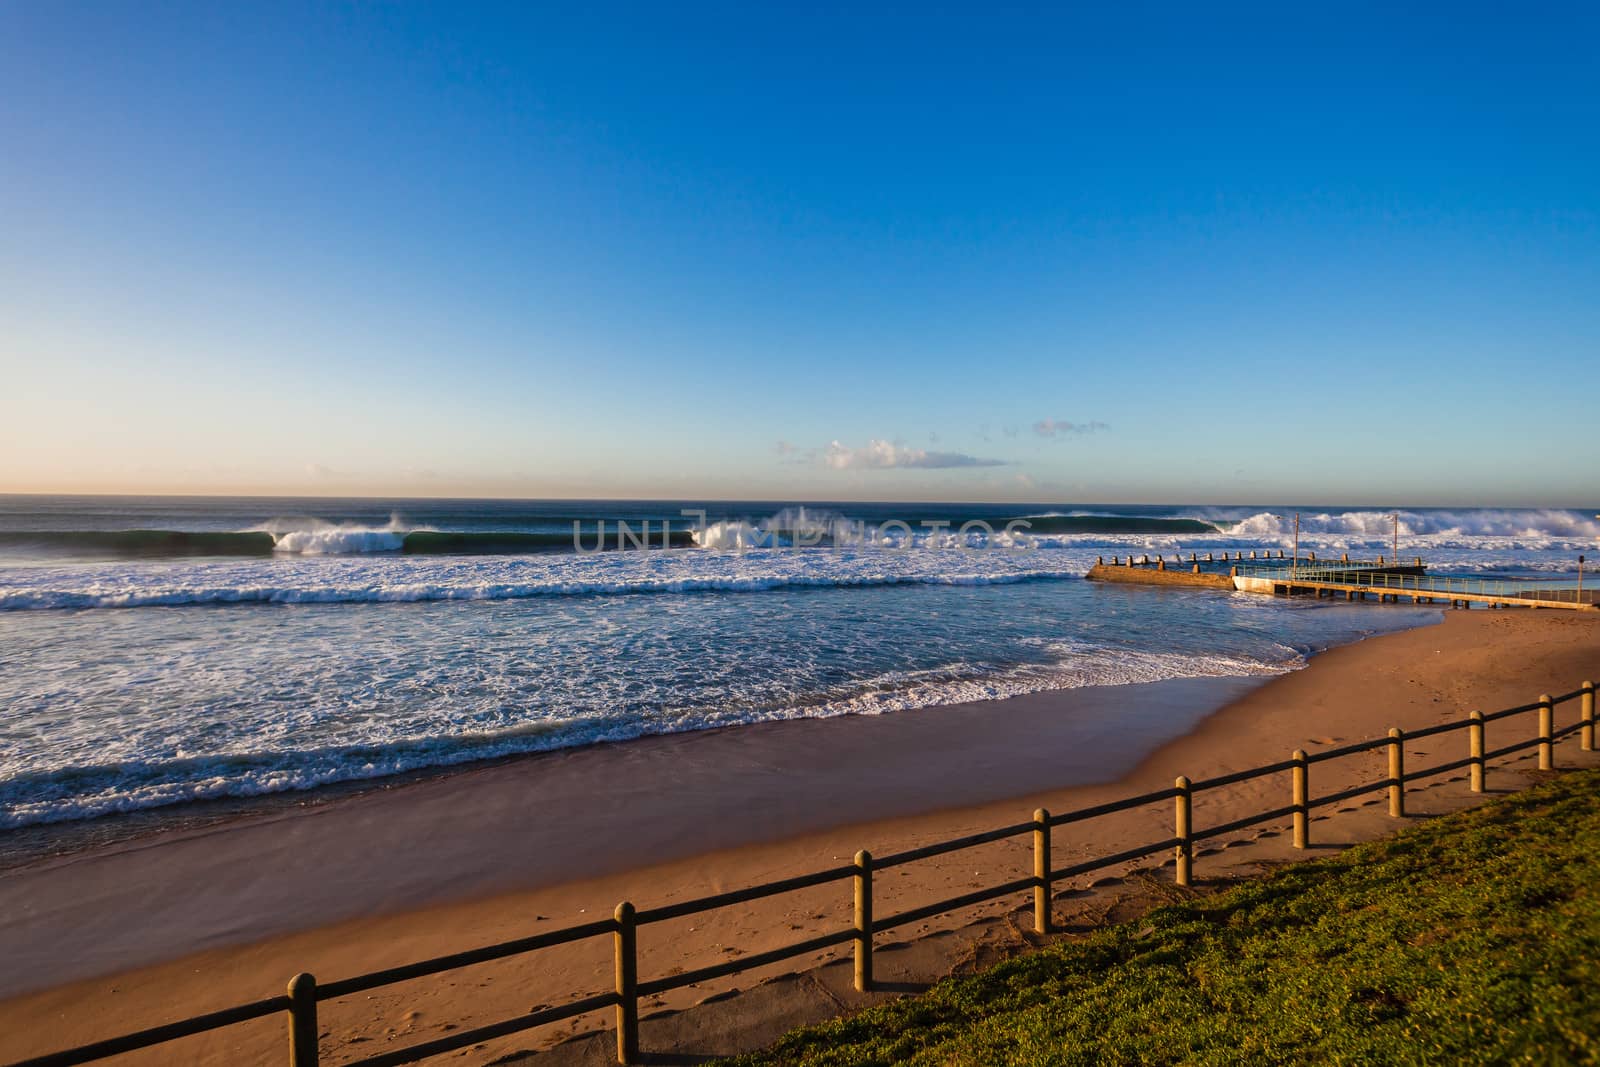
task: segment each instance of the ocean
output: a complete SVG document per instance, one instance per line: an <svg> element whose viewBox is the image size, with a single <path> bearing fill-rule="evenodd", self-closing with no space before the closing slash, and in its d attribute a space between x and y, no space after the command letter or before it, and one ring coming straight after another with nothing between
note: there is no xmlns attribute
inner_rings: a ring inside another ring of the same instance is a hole
<svg viewBox="0 0 1600 1067"><path fill-rule="evenodd" d="M1303 553L1389 554L1395 512L1355 508L670 502L0 497L0 828L14 830L365 781L522 753L789 718L915 712L924 707L1033 692L1189 678L1265 678L1301 667L1319 649L1436 619L1440 609L1111 586L1081 580L1097 556L1290 548L1296 510ZM1435 573L1576 576L1577 556L1600 545L1595 510L1413 509L1399 510L1400 556L1422 556Z"/></svg>

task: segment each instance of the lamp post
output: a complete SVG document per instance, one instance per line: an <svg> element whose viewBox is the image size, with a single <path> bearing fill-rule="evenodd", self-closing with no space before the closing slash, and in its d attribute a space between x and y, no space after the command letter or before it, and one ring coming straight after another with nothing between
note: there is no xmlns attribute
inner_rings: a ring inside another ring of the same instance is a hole
<svg viewBox="0 0 1600 1067"><path fill-rule="evenodd" d="M1578 557L1578 603L1584 602L1584 557ZM1600 518L1600 515L1595 515L1595 518Z"/></svg>
<svg viewBox="0 0 1600 1067"><path fill-rule="evenodd" d="M1291 565L1291 576L1297 576L1298 566L1298 551L1300 528L1300 513L1296 512L1294 518L1294 526L1293 557Z"/></svg>

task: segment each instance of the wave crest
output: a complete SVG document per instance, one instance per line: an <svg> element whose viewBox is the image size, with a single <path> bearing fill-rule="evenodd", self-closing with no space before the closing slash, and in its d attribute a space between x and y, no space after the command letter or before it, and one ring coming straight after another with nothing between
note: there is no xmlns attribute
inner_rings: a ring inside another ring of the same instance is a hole
<svg viewBox="0 0 1600 1067"><path fill-rule="evenodd" d="M1549 539L1600 539L1600 523L1569 511L1552 509L1534 511L1486 509L1416 512L1403 510L1391 511L1302 512L1299 517L1301 534L1322 534L1379 540L1393 536L1397 514L1400 537L1488 537L1543 541ZM1277 538L1293 533L1293 514L1260 512L1235 523L1226 530L1229 535Z"/></svg>
<svg viewBox="0 0 1600 1067"><path fill-rule="evenodd" d="M406 536L412 531L397 514L392 514L388 524L378 527L331 523L313 518L278 518L261 525L258 530L271 534L274 540L274 551L304 555L332 555L398 552L404 548Z"/></svg>
<svg viewBox="0 0 1600 1067"><path fill-rule="evenodd" d="M1045 569L1003 573L850 573L833 575L798 572L757 573L744 575L646 576L584 579L576 578L510 583L471 582L445 583L396 581L386 584L177 586L121 589L34 589L0 590L0 611L162 607L195 605L396 603L524 599L543 597L614 595L652 593L756 592L787 588L865 587L896 585L1002 585L1028 581L1081 580L1081 572L1076 568L1065 570Z"/></svg>

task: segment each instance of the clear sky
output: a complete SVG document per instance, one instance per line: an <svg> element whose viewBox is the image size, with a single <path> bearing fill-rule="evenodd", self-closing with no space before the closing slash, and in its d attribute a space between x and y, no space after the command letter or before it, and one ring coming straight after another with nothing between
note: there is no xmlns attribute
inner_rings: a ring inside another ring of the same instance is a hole
<svg viewBox="0 0 1600 1067"><path fill-rule="evenodd" d="M1600 7L1453 4L1419 16L1384 5L1099 5L1072 13L910 5L871 16L806 6L138 3L10 0L0 13L0 490L536 496L1254 502L1260 500L1585 505L1600 497Z"/></svg>

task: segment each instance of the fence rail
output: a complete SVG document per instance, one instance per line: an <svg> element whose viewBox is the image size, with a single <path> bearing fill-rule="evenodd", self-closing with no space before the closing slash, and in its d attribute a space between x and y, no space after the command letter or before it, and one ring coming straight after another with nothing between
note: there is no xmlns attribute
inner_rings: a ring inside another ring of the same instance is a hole
<svg viewBox="0 0 1600 1067"><path fill-rule="evenodd" d="M1240 566L1237 576L1270 579L1276 582L1296 584L1321 582L1372 589L1385 593L1448 597L1454 595L1494 597L1531 602L1576 603L1594 601L1594 589L1587 593L1563 579L1546 580L1417 575L1359 566L1330 563L1301 564L1297 566Z"/></svg>
<svg viewBox="0 0 1600 1067"><path fill-rule="evenodd" d="M1292 819L1295 848L1308 847L1310 811L1386 789L1390 816L1404 817L1404 784L1467 767L1472 791L1484 791L1489 761L1537 748L1540 770L1554 769L1554 743L1578 733L1583 751L1595 750L1595 684L1589 681L1561 696L1542 695L1534 702L1410 732L1392 728L1387 736L1309 755L1297 749L1288 760L1192 782L1180 777L1171 788L1054 815L1040 808L1029 821L898 852L876 860L864 850L850 864L637 912L629 901L617 904L614 917L321 984L310 973L293 976L285 994L22 1061L12 1067L69 1067L151 1047L279 1013L287 1015L290 1067L318 1067L319 1003L437 973L608 935L613 939L614 990L355 1061L350 1067L387 1067L408 1063L606 1008L615 1008L618 1063L638 1062L638 998L727 976L847 943L854 944L855 986L863 992L871 990L874 936L913 922L1018 893L1032 892L1035 931L1051 932L1052 883L1173 850L1176 884L1191 885L1195 842L1286 818ZM789 945L694 970L642 981L638 977L638 927L849 879L852 884L852 926ZM873 872L1023 835L1032 834L1032 874L877 919L873 912ZM1173 800L1173 837L1058 868L1052 865L1051 829ZM1290 804L1196 830L1193 820L1195 794L1287 771L1291 775ZM1385 777L1317 798L1310 791L1311 766L1382 749L1387 753ZM1464 759L1406 770L1405 741L1467 730L1470 751ZM1537 710L1537 736L1491 750L1486 749L1486 724ZM1573 699L1581 703L1577 720L1557 729L1553 709Z"/></svg>

